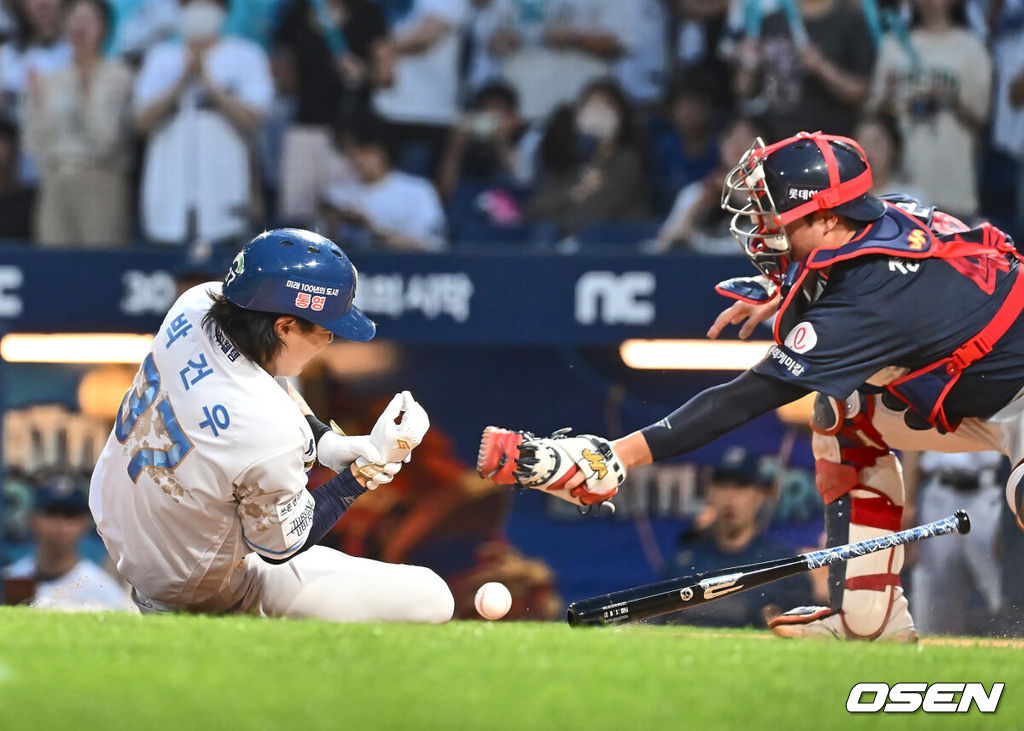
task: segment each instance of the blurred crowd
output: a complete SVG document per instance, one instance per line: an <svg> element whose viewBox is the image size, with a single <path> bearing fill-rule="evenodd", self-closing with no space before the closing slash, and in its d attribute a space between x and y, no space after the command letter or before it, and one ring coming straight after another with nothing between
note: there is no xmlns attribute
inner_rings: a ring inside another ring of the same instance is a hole
<svg viewBox="0 0 1024 731"><path fill-rule="evenodd" d="M769 141L806 129L856 136L875 167L875 191L905 190L963 217L985 216L1015 234L1024 228L1024 0L1 0L0 28L0 237L58 246L119 246L144 242L184 247L200 242L233 244L268 226L298 225L343 238L351 248L436 251L494 246L572 251L592 244L627 246L646 251L691 250L711 254L738 254L718 206L721 178L758 135Z"/></svg>

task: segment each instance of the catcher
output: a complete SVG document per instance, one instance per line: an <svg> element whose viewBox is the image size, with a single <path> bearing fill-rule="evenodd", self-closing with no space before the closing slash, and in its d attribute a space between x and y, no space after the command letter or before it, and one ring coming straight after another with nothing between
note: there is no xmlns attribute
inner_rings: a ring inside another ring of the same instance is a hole
<svg viewBox="0 0 1024 731"><path fill-rule="evenodd" d="M987 223L972 229L949 215L904 197L877 198L868 193L872 175L861 147L851 139L818 133L802 133L769 146L757 140L725 179L721 206L733 214L731 230L760 275L721 282L716 291L736 300L713 324L708 335L714 339L729 325L741 325L741 338L774 314L774 343L762 361L730 382L702 392L663 419L614 442L593 435L540 437L488 426L480 448L478 470L500 483L539 489L582 506L598 504L613 498L631 467L684 454L757 417L812 392L817 392L812 423L817 485L825 503L828 546L884 535L900 529L905 498L900 465L892 448L954 452L999 450L1017 464L1005 489L1008 502L1019 522L1024 506L1024 448L1021 443L1021 415L1024 410L1024 286L1020 257L1007 235ZM899 580L904 550L899 547L831 567L829 606L796 608L769 622L777 635L917 641L917 633Z"/></svg>

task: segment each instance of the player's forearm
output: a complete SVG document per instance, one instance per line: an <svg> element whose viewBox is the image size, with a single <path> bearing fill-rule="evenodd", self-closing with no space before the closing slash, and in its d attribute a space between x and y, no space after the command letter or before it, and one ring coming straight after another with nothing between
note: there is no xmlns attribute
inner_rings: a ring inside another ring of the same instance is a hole
<svg viewBox="0 0 1024 731"><path fill-rule="evenodd" d="M135 116L134 123L135 131L140 134L148 134L167 116L174 110L184 90L188 85L190 81L183 75L166 93L138 111Z"/></svg>
<svg viewBox="0 0 1024 731"><path fill-rule="evenodd" d="M319 543L360 495L366 491L365 478L361 479L352 469L347 469L312 492L315 504L312 525L305 541L300 549L284 559L273 559L260 554L265 562L277 564L284 563Z"/></svg>
<svg viewBox="0 0 1024 731"><path fill-rule="evenodd" d="M695 450L737 427L776 408L804 396L809 390L747 370L731 382L703 391L664 419L639 431L645 441L650 454L650 461L656 461ZM643 454L638 445L632 444L630 455L641 458ZM629 467L630 463L620 454Z"/></svg>
<svg viewBox="0 0 1024 731"><path fill-rule="evenodd" d="M258 128L262 119L261 113L238 99L226 90L218 86L214 82L208 81L206 87L211 97L218 108L227 119L233 125L244 135L253 134Z"/></svg>

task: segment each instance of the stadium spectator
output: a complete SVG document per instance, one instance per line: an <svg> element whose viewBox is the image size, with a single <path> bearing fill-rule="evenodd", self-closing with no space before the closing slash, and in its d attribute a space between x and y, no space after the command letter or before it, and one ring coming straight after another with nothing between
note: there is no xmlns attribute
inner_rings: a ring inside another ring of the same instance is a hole
<svg viewBox="0 0 1024 731"><path fill-rule="evenodd" d="M382 10L371 0L291 0L284 8L283 17L274 37L274 68L279 90L294 94L296 106L294 119L284 135L280 159L278 218L289 225L307 226L316 219L318 201L322 198L327 183L353 176L351 168L332 144L332 126L337 116L367 106L370 90L379 74L387 30Z"/></svg>
<svg viewBox="0 0 1024 731"><path fill-rule="evenodd" d="M691 183L701 180L715 167L719 160L717 132L718 122L713 95L709 94L703 84L690 81L689 75L676 82L666 101L666 119L654 118L650 124L653 150L652 161L652 194L655 212L662 215L669 211L679 192Z"/></svg>
<svg viewBox="0 0 1024 731"><path fill-rule="evenodd" d="M573 99L592 81L611 75L615 77L631 99L640 104L654 104L662 95L666 64L665 16L660 0L634 0L630 2L615 0L493 0L480 22L494 29L486 43L489 56L501 67L503 75L521 95L523 115L532 120L544 118L559 105Z"/></svg>
<svg viewBox="0 0 1024 731"><path fill-rule="evenodd" d="M128 177L132 141L129 114L132 79L130 71L120 61L102 57L110 25L110 10L104 0L72 0L68 7L66 35L73 50L72 62L44 78L30 73L24 127L26 147L35 158L40 171L39 199L35 217L35 239L40 245L113 246L127 244L130 228Z"/></svg>
<svg viewBox="0 0 1024 731"><path fill-rule="evenodd" d="M727 32L727 18L731 0L674 0L672 56L677 75L688 76L696 72L705 78L714 79L716 83L707 90L715 94L715 100L723 107L730 107L729 69L718 50Z"/></svg>
<svg viewBox="0 0 1024 731"><path fill-rule="evenodd" d="M733 86L744 113L762 118L769 140L782 139L803 130L826 130L830 133L848 136L868 97L875 58L875 48L860 9L840 0L799 0L765 16L748 19L745 36L737 47Z"/></svg>
<svg viewBox="0 0 1024 731"><path fill-rule="evenodd" d="M464 26L468 19L468 0L412 0L405 15L394 28L390 41L385 47L381 80L386 86L377 90L373 98L376 111L393 127L396 166L408 172L429 177L434 175L450 126L456 121L459 111L460 43Z"/></svg>
<svg viewBox="0 0 1024 731"><path fill-rule="evenodd" d="M272 45L273 35L280 18L282 0L231 0L227 8L228 12L224 28L224 34L243 38L255 42L268 51Z"/></svg>
<svg viewBox="0 0 1024 731"><path fill-rule="evenodd" d="M636 125L624 94L614 81L600 80L590 84L581 95L576 105L557 110L549 122L541 148L542 169L539 184L527 204L526 214L530 220L554 222L563 234L573 235L590 223L642 219L648 214L647 178L643 166L642 150Z"/></svg>
<svg viewBox="0 0 1024 731"><path fill-rule="evenodd" d="M469 111L453 129L440 165L438 188L448 207L453 239L470 241L474 238L488 238L486 228L508 231L520 227L523 219L522 206L526 193L524 182L518 177L519 163L526 126L518 113L518 101L514 90L504 84L496 83L483 87L475 97Z"/></svg>
<svg viewBox="0 0 1024 731"><path fill-rule="evenodd" d="M136 69L141 63L145 52L155 45L172 37L178 32L178 3L174 0L111 0L112 20L111 28L106 48L110 55L117 56Z"/></svg>
<svg viewBox="0 0 1024 731"><path fill-rule="evenodd" d="M920 198L923 194L917 191L906 181L903 171L903 141L898 122L892 117L886 114L863 116L857 123L853 132L853 137L863 148L872 172L872 186L869 192L877 196L900 192Z"/></svg>
<svg viewBox="0 0 1024 731"><path fill-rule="evenodd" d="M71 48L63 36L63 0L20 0L19 5L25 21L25 27L20 39L20 47L22 54L20 71L24 74L22 81L32 72L43 74L50 73L63 66L71 59Z"/></svg>
<svg viewBox="0 0 1024 731"><path fill-rule="evenodd" d="M992 36L992 52L995 69L993 111L990 142L991 150L987 166L981 177L983 213L999 225L1013 232L1019 244L1024 238L1024 0L1006 0Z"/></svg>
<svg viewBox="0 0 1024 731"><path fill-rule="evenodd" d="M183 0L180 24L184 44L164 42L148 51L134 87L134 114L136 130L147 136L141 195L142 228L149 239L164 244L183 244L200 237L212 241L243 237L252 228L254 177L250 168L250 142L273 98L273 86L266 54L255 42L223 36L221 32L225 15L224 5L214 0Z"/></svg>
<svg viewBox="0 0 1024 731"><path fill-rule="evenodd" d="M34 553L24 557L4 569L4 601L8 603L28 603L39 608L136 611L124 587L111 575L79 554L79 544L90 525L88 502L85 493L69 478L62 476L49 481L36 492L30 521L35 547Z"/></svg>
<svg viewBox="0 0 1024 731"><path fill-rule="evenodd" d="M897 36L887 36L882 45L874 77L869 109L889 111L899 120L905 143L905 169L910 186L923 192L928 204L960 217L969 217L978 213L977 160L980 140L989 112L992 67L988 52L982 43L967 26L963 0L915 0L909 38L902 43Z"/></svg>
<svg viewBox="0 0 1024 731"><path fill-rule="evenodd" d="M922 452L918 464L917 523L926 523L946 517L958 509L966 509L972 520L972 532L956 541L926 541L917 546L909 599L919 632L931 634L948 634L985 633L991 621L1003 607L1002 580L996 545L1004 499L1002 472L1005 458L995 452L982 452L951 454ZM980 597L980 612L972 611L975 591Z"/></svg>
<svg viewBox="0 0 1024 731"><path fill-rule="evenodd" d="M0 239L10 239L22 242L30 240L32 228L32 213L34 209L35 191L22 184L19 174L20 151L19 146L19 131L12 121L0 117Z"/></svg>
<svg viewBox="0 0 1024 731"><path fill-rule="evenodd" d="M432 184L426 179L393 168L390 132L376 115L368 112L355 116L348 125L338 129L338 141L355 169L357 179L329 185L321 205L321 213L328 231L353 244L408 251L441 251L445 246L445 219L440 200Z"/></svg>
<svg viewBox="0 0 1024 731"><path fill-rule="evenodd" d="M652 253L662 253L676 247L708 255L742 255L741 250L730 232L731 215L722 210L720 205L723 185L726 174L761 133L752 121L742 117L734 120L721 131L717 152L717 165L704 178L691 183L680 191L669 215L659 231L652 248Z"/></svg>
<svg viewBox="0 0 1024 731"><path fill-rule="evenodd" d="M735 446L728 449L713 467L707 491L709 514L701 522L707 527L682 535L679 553L667 570L667 577L675 577L698 572L722 570L734 566L765 561L790 555L793 549L771 536L766 529L771 517L772 476L765 460L747 451L744 447ZM794 577L718 600L711 604L693 607L673 615L673 620L681 623L720 626L763 626L765 615L795 602L797 605L811 603L811 585L806 575Z"/></svg>
<svg viewBox="0 0 1024 731"><path fill-rule="evenodd" d="M61 0L17 0L15 11L19 20L19 30L15 37L0 47L0 86L4 103L3 114L14 119L20 124L24 118L24 106L26 89L30 75L45 75L65 66L71 61L71 48L63 38L63 10ZM19 174L25 184L33 187L37 186L39 175L38 168L32 156L23 148Z"/></svg>

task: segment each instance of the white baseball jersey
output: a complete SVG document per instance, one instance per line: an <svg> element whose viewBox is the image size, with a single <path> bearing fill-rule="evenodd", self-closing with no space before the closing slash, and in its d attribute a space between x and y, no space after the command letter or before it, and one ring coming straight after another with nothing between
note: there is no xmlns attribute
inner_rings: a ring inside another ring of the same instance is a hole
<svg viewBox="0 0 1024 731"><path fill-rule="evenodd" d="M316 458L312 432L300 411L270 374L238 352L218 328L206 332L200 322L210 305L210 293L220 293L220 283L207 283L188 290L170 309L119 410L117 419L91 479L90 505L98 529L121 575L148 599L198 610L230 609L239 589L229 585L233 570L245 555L254 551L272 558L285 558L301 548L313 523L314 501L306 486L306 468Z"/></svg>

